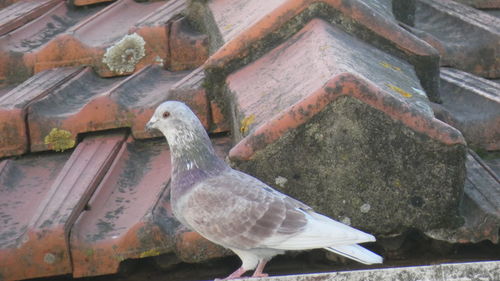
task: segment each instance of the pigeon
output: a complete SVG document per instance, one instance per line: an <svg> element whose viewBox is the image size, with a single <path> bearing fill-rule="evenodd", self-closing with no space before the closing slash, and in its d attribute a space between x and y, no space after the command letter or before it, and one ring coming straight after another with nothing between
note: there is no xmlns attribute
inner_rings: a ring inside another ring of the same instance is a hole
<svg viewBox="0 0 500 281"><path fill-rule="evenodd" d="M265 265L272 257L290 250L304 250L322 248L335 253L365 264L382 263L382 257L356 244L375 241L375 237L318 213L307 205L274 189L253 176L231 168L228 164L217 156L211 144L209 137L200 121L186 104L176 101L167 101L158 106L146 127L149 130L159 130L165 136L171 151L172 176L170 186L171 203L174 215L183 225L211 241L233 251L242 261L242 266L224 279L226 280L240 278L247 271L254 270L252 277L268 277L263 271Z"/></svg>

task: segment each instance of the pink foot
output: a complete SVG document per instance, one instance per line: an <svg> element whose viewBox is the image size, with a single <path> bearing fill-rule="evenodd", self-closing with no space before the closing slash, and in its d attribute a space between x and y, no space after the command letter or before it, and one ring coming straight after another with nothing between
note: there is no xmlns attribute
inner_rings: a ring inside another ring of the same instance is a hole
<svg viewBox="0 0 500 281"><path fill-rule="evenodd" d="M240 267L234 272L225 278L223 279L214 279L214 281L230 280L235 279L241 278L241 276L247 271L242 267Z"/></svg>
<svg viewBox="0 0 500 281"><path fill-rule="evenodd" d="M253 274L252 277L268 277L268 274L262 272L267 262L266 260L261 260L258 265Z"/></svg>

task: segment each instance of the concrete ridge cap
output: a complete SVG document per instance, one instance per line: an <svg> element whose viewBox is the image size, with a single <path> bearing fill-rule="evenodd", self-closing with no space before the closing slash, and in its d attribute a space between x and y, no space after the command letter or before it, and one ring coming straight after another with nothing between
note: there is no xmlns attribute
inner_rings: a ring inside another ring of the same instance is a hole
<svg viewBox="0 0 500 281"><path fill-rule="evenodd" d="M328 281L341 280L349 280L353 281L372 280L388 280L383 278L389 278L394 281L406 281L409 276L415 277L415 280L436 281L471 281L480 276L480 279L486 281L496 281L498 277L500 268L500 261L480 261L476 262L466 262L448 263L424 265L366 269L319 273L314 273L278 276L250 279L253 280L295 281L318 280ZM345 278L338 279L343 276Z"/></svg>
<svg viewBox="0 0 500 281"><path fill-rule="evenodd" d="M346 8L342 7L338 0L308 0L300 1L288 0L271 12L248 28L226 43L210 56L204 65L204 69L211 68L220 68L225 66L229 61L242 56L250 45L275 30L288 21L294 16L300 13L312 4L319 3L324 3L338 9L345 14ZM356 9L350 16L369 29L378 35L385 38L395 43L400 46L404 46L421 55L427 55L438 56L438 52L428 44L411 33L377 12L372 10L362 2L357 0L353 0L354 4L350 9ZM390 40L394 36L398 36L397 40ZM384 27L378 29L378 24ZM412 47L411 42L415 43ZM368 18L363 17L368 15Z"/></svg>
<svg viewBox="0 0 500 281"><path fill-rule="evenodd" d="M342 96L350 96L366 103L370 106L387 114L394 120L401 122L405 125L414 130L421 133L427 133L430 137L447 145L465 144L465 140L459 131L445 123L433 117L422 114L418 114L416 110L407 104L391 95L384 94L385 91L360 76L350 73L345 72L333 77L320 88L284 110L268 121L258 127L252 132L232 148L229 153L229 159L238 161L251 159L256 152L263 149L292 129L296 128L305 123L325 108L328 104ZM360 94L349 95L349 89L356 88L361 89ZM397 108L392 107L385 102L388 100L397 104ZM341 90L336 92L332 89L341 86ZM382 109L390 109L385 111Z"/></svg>

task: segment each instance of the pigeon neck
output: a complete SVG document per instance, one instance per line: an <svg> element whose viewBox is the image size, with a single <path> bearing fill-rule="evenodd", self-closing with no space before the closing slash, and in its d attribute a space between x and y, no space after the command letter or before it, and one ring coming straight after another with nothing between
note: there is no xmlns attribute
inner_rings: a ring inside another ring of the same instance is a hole
<svg viewBox="0 0 500 281"><path fill-rule="evenodd" d="M172 164L174 175L191 170L200 169L207 172L216 171L223 169L227 166L224 161L223 161L217 157L208 136L203 127L193 131L186 128L179 128L174 134L170 134L166 137L169 144L172 156Z"/></svg>

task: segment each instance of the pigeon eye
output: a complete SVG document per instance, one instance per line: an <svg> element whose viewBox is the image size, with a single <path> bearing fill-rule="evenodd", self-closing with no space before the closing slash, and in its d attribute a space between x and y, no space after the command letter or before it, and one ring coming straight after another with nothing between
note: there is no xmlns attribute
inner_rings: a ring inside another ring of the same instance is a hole
<svg viewBox="0 0 500 281"><path fill-rule="evenodd" d="M162 116L164 117L162 118L168 118L170 116L170 112L166 111L167 112L164 112Z"/></svg>

